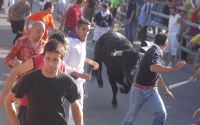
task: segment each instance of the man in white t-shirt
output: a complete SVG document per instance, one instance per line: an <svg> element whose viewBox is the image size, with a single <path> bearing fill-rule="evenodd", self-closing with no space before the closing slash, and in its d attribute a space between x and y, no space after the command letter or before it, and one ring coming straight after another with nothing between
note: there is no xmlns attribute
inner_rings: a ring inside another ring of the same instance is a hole
<svg viewBox="0 0 200 125"><path fill-rule="evenodd" d="M64 59L65 69L66 69L64 73L69 74L74 78L80 93L81 99L80 97L79 101L83 110L83 106L84 92L83 85L85 81L91 79L91 75L86 73L84 73L84 63L86 63L92 66L94 70L98 69L99 65L94 61L93 61L90 59L86 58L86 42L88 34L89 34L90 26L91 25L89 21L83 18L81 18L78 22L75 28L75 33L68 34L69 48L68 52L65 55ZM69 110L69 116L67 124L70 125L74 125L74 121L72 116L71 107Z"/></svg>
<svg viewBox="0 0 200 125"><path fill-rule="evenodd" d="M179 44L178 39L179 39L180 29L181 23L180 25L181 19L181 17L178 13L177 15L176 9L177 8L174 7L170 8L170 14L168 28L168 39L167 54L169 55L167 55L169 59L169 64L167 65L171 66L172 64L173 63L174 63L176 57Z"/></svg>

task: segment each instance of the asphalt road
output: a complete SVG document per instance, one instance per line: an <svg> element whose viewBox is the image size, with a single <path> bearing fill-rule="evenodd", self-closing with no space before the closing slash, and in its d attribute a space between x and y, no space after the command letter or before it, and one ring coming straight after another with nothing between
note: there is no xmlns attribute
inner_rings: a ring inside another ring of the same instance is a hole
<svg viewBox="0 0 200 125"><path fill-rule="evenodd" d="M87 88L88 96L85 100L84 105L84 117L85 125L119 125L123 119L128 109L129 105L129 94L125 95L118 92L118 106L115 110L111 104L112 94L111 90L106 73L106 69L104 67L103 71L104 87L102 88L98 88L97 84L95 79L88 81L86 86ZM168 117L167 120L166 125L192 125L194 122L200 116L199 114L196 118L192 118L192 114L194 110L200 106L200 85L198 79L196 82L179 87L173 90L172 91L176 98L176 100L172 100L168 98L161 94L167 108ZM11 47L14 36L11 32L10 26L5 19L5 15L0 12L0 89L2 89L3 83L6 77L10 70L4 66L3 60L5 56ZM195 69L191 65L187 64L183 69L177 72L173 73L164 74L163 76L165 80L168 85L181 81L186 80L190 75L194 73ZM145 105L139 113L136 123L133 125L148 125L151 123L153 114L152 109L147 105ZM88 38L88 43L87 53L88 57L93 57L93 49L94 45L91 41L92 31ZM4 111L2 107L0 107L0 125L9 125Z"/></svg>

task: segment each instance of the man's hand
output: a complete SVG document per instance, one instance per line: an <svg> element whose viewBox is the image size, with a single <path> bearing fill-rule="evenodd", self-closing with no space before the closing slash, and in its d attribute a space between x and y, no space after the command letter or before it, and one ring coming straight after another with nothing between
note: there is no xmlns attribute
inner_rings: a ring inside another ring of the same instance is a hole
<svg viewBox="0 0 200 125"><path fill-rule="evenodd" d="M175 100L175 98L173 94L172 95L171 91L167 90L163 93L167 96L170 97L174 100Z"/></svg>
<svg viewBox="0 0 200 125"><path fill-rule="evenodd" d="M172 68L176 71L183 67L186 63L185 61L181 61L177 63L176 64L176 65Z"/></svg>
<svg viewBox="0 0 200 125"><path fill-rule="evenodd" d="M93 70L97 70L99 68L99 64L97 62L93 61L92 67L93 65Z"/></svg>
<svg viewBox="0 0 200 125"><path fill-rule="evenodd" d="M193 119L196 115L196 114L200 112L200 108L198 108L198 109L194 111L193 115Z"/></svg>
<svg viewBox="0 0 200 125"><path fill-rule="evenodd" d="M91 75L87 73L81 73L80 78L85 79L87 81L91 79Z"/></svg>
<svg viewBox="0 0 200 125"><path fill-rule="evenodd" d="M196 81L196 77L194 76L193 76L188 79L192 82Z"/></svg>
<svg viewBox="0 0 200 125"><path fill-rule="evenodd" d="M21 64L21 60L20 62L18 59L14 59L9 61L6 63L7 66L12 68L16 67Z"/></svg>
<svg viewBox="0 0 200 125"><path fill-rule="evenodd" d="M87 73L83 73L73 72L69 74L75 79L80 78L87 80L85 81L87 81L91 79L91 75Z"/></svg>

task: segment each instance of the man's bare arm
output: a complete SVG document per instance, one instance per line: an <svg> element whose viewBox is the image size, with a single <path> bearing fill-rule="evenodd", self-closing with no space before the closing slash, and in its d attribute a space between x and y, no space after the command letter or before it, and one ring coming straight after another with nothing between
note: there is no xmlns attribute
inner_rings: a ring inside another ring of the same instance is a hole
<svg viewBox="0 0 200 125"><path fill-rule="evenodd" d="M76 101L75 101L72 103L71 104L72 113L75 124L76 125L83 125L84 124L83 121L83 112L81 107L77 99Z"/></svg>
<svg viewBox="0 0 200 125"><path fill-rule="evenodd" d="M161 75L160 75L158 79L158 87L163 91L165 95L171 97L172 99L176 99L175 98L171 92L166 85Z"/></svg>
<svg viewBox="0 0 200 125"><path fill-rule="evenodd" d="M186 63L185 61L182 61L178 62L175 66L171 67L164 66L160 64L154 64L150 66L150 71L153 72L162 73L173 72L178 70L183 67Z"/></svg>
<svg viewBox="0 0 200 125"><path fill-rule="evenodd" d="M17 118L15 113L13 109L12 108L12 103L16 101L17 99L14 94L10 91L6 97L4 103L6 113L9 121L11 125L19 125L19 123L18 118Z"/></svg>
<svg viewBox="0 0 200 125"><path fill-rule="evenodd" d="M85 60L85 64L86 63L90 65L93 66L93 70L97 70L99 68L99 64L96 62L88 58L86 58Z"/></svg>
<svg viewBox="0 0 200 125"><path fill-rule="evenodd" d="M25 73L32 70L34 68L33 61L34 60L30 59L25 62L26 63L21 64L15 68L11 70L10 74L9 75L4 83L4 87L3 90L0 95L0 105L2 105L2 101L3 103L5 97L11 89L13 85L17 80L17 77L21 76Z"/></svg>

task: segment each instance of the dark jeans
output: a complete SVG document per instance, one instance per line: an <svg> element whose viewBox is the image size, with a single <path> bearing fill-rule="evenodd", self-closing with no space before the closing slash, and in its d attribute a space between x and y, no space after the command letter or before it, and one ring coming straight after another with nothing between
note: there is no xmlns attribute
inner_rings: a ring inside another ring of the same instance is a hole
<svg viewBox="0 0 200 125"><path fill-rule="evenodd" d="M21 125L25 125L24 122L25 122L25 118L27 110L27 107L25 106L20 106L19 109L18 117L20 124Z"/></svg>
<svg viewBox="0 0 200 125"><path fill-rule="evenodd" d="M92 17L93 17L95 12L95 8L90 8L88 7L86 8L84 14L85 12L85 18L91 22L92 21Z"/></svg>
<svg viewBox="0 0 200 125"><path fill-rule="evenodd" d="M14 44L16 40L22 36L22 34L18 32L23 32L24 27L25 23L25 20L21 20L23 21L11 21L12 32L15 34L16 34L16 36L14 40L13 39L13 44Z"/></svg>
<svg viewBox="0 0 200 125"><path fill-rule="evenodd" d="M144 26L144 27L140 29L139 36L140 41L141 39L141 46L144 47L142 46L147 46L146 42L145 41L147 38L147 30L148 26Z"/></svg>

